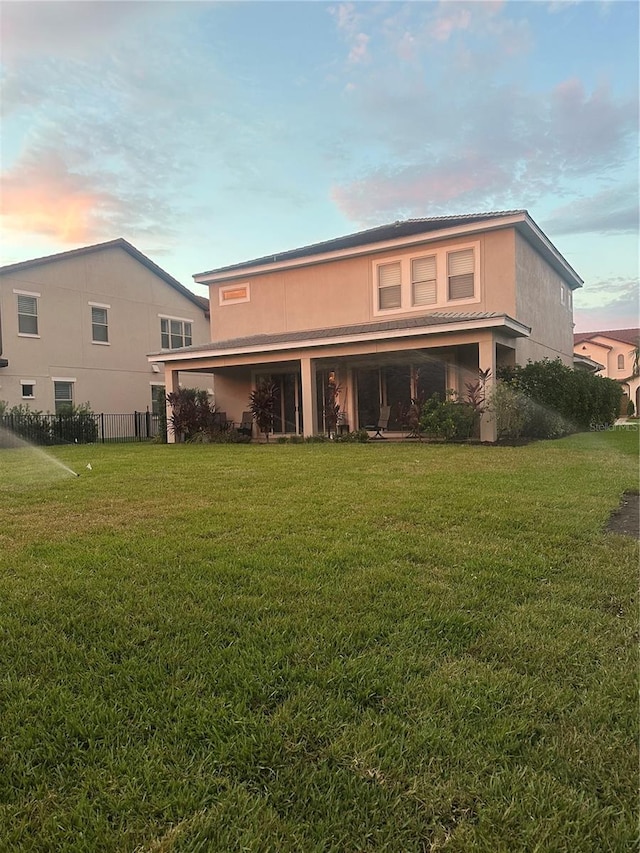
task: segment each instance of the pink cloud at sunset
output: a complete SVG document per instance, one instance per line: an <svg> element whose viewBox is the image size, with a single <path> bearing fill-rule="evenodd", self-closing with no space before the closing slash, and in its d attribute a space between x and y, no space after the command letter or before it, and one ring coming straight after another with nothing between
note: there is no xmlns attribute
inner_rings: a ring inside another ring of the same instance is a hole
<svg viewBox="0 0 640 853"><path fill-rule="evenodd" d="M341 186L333 186L330 197L345 216L364 225L373 223L372 212L402 210L405 216L423 216L425 208L425 198L435 208L458 202L459 199L489 192L504 183L505 177L499 164L489 158L468 155L461 160L435 164L432 168L421 164L406 167L394 173L377 171L360 180Z"/></svg>
<svg viewBox="0 0 640 853"><path fill-rule="evenodd" d="M11 230L24 231L54 239L64 244L88 242L101 238L105 231L104 227L109 211L118 207L115 198L92 187L92 181L84 175L70 174L60 156L53 153L39 161L26 159L19 162L0 179L0 188L2 200L1 214L4 226Z"/></svg>

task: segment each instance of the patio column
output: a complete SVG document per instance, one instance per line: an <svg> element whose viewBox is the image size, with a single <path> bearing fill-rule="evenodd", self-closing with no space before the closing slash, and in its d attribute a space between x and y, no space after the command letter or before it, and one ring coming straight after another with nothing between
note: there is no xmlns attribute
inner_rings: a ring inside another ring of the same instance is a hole
<svg viewBox="0 0 640 853"><path fill-rule="evenodd" d="M491 397L496 379L496 346L493 335L490 333L488 337L480 340L478 346L478 363L479 369L484 371L491 370L490 374L485 386L485 396L487 401ZM480 429L480 441L491 442L497 441L497 431L495 418L493 414L485 411L481 416Z"/></svg>
<svg viewBox="0 0 640 853"><path fill-rule="evenodd" d="M179 371L173 370L169 367L165 365L165 394L168 395L168 394L179 390ZM176 438L174 433L170 428L170 420L172 412L172 408L170 404L166 402L167 432L167 443L176 443Z"/></svg>
<svg viewBox="0 0 640 853"><path fill-rule="evenodd" d="M315 363L311 358L305 357L300 357L301 373L302 406L303 424L303 435L310 436L316 432L316 397L315 393L316 375L316 370Z"/></svg>

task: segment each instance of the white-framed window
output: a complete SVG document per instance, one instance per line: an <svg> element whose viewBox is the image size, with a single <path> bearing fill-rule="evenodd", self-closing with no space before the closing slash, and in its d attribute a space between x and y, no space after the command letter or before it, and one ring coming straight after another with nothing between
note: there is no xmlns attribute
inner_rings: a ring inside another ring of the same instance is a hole
<svg viewBox="0 0 640 853"><path fill-rule="evenodd" d="M437 303L437 296L436 255L412 259L411 264L412 292L412 306L418 306Z"/></svg>
<svg viewBox="0 0 640 853"><path fill-rule="evenodd" d="M565 303L565 288L564 284L560 284L560 301L563 306Z"/></svg>
<svg viewBox="0 0 640 853"><path fill-rule="evenodd" d="M242 303L250 301L250 283L246 282L241 284L224 286L219 289L219 306Z"/></svg>
<svg viewBox="0 0 640 853"><path fill-rule="evenodd" d="M474 298L475 292L475 271L474 250L471 248L458 251L449 252L447 257L448 273L448 299L453 300Z"/></svg>
<svg viewBox="0 0 640 853"><path fill-rule="evenodd" d="M74 387L75 379L59 378L52 378L54 385L54 399L55 413L60 414L67 411L73 406L74 400Z"/></svg>
<svg viewBox="0 0 640 853"><path fill-rule="evenodd" d="M111 306L94 303L89 303L91 310L92 338L92 343L103 344L109 344L108 319L108 310Z"/></svg>
<svg viewBox="0 0 640 853"><path fill-rule="evenodd" d="M416 248L414 252L406 252L400 255L372 258L372 272L373 314L379 316L441 309L453 305L458 309L460 304L481 302L480 262L480 241L472 241L455 245Z"/></svg>
<svg viewBox="0 0 640 853"><path fill-rule="evenodd" d="M35 380L28 379L20 381L21 387L21 395L23 399L34 399L35 395Z"/></svg>
<svg viewBox="0 0 640 853"><path fill-rule="evenodd" d="M22 336L38 337L38 300L41 294L15 290L17 300L18 334Z"/></svg>
<svg viewBox="0 0 640 853"><path fill-rule="evenodd" d="M382 264L378 267L378 309L383 310L397 308L401 307L402 302L401 273L401 265L399 261L397 262Z"/></svg>
<svg viewBox="0 0 640 853"><path fill-rule="evenodd" d="M192 345L192 321L177 318L163 317L161 316L160 320L161 334L161 347L164 349L175 349Z"/></svg>

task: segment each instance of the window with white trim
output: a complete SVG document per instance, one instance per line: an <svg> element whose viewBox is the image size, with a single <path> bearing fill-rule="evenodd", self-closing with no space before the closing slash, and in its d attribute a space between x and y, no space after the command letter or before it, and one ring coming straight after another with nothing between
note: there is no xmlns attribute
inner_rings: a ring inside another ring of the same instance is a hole
<svg viewBox="0 0 640 853"><path fill-rule="evenodd" d="M55 413L58 414L64 413L70 409L73 405L73 382L64 380L54 380L54 393Z"/></svg>
<svg viewBox="0 0 640 853"><path fill-rule="evenodd" d="M402 298L401 285L401 266L400 262L393 262L395 263L383 264L378 267L378 306L380 310L396 308L401 307Z"/></svg>
<svg viewBox="0 0 640 853"><path fill-rule="evenodd" d="M108 311L106 306L91 306L92 338L92 343L109 343L108 326Z"/></svg>
<svg viewBox="0 0 640 853"><path fill-rule="evenodd" d="M35 381L31 380L21 380L22 398L25 399L33 399L35 396Z"/></svg>
<svg viewBox="0 0 640 853"><path fill-rule="evenodd" d="M565 288L564 284L560 284L560 300L561 304L565 305Z"/></svg>
<svg viewBox="0 0 640 853"><path fill-rule="evenodd" d="M18 333L21 335L38 336L38 299L35 295L21 294L17 294L18 318Z"/></svg>
<svg viewBox="0 0 640 853"><path fill-rule="evenodd" d="M412 289L412 305L415 306L433 304L437 302L436 256L430 256L428 257L416 258L411 261Z"/></svg>
<svg viewBox="0 0 640 853"><path fill-rule="evenodd" d="M175 349L192 345L192 323L189 321L162 317L161 320L161 347L164 349Z"/></svg>
<svg viewBox="0 0 640 853"><path fill-rule="evenodd" d="M473 298L475 290L474 271L475 266L473 249L465 249L460 251L450 252L447 257L448 269L448 299L452 300Z"/></svg>

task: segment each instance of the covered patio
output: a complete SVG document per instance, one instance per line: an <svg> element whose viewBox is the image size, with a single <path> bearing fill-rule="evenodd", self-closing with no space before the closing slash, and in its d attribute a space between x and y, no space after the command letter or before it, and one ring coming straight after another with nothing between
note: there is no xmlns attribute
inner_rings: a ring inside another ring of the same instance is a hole
<svg viewBox="0 0 640 853"><path fill-rule="evenodd" d="M279 406L274 419L273 434L307 436L328 431L326 391L330 381L335 385L340 414L339 428L348 431L377 425L381 409L389 410L387 428L390 437L406 434L406 413L413 400L425 400L436 392L443 396L449 388L463 394L467 382L476 382L479 370L489 371L486 392L490 394L498 366L514 364L516 339L528 336L530 330L506 315L485 314L463 315L434 315L329 329L255 336L149 355L150 362L164 362L166 392L178 389L178 374L190 371L213 372L216 405L237 423L248 406L250 391L268 376L279 388ZM496 441L495 424L489 415L482 415L480 440Z"/></svg>

